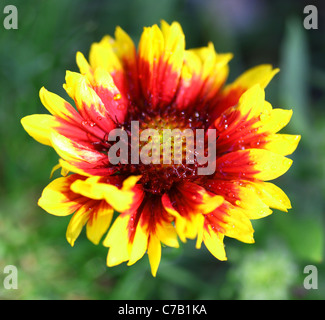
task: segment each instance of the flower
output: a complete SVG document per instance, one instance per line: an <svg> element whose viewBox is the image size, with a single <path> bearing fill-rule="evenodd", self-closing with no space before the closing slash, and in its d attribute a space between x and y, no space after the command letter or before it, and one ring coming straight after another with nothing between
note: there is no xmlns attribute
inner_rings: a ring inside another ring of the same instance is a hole
<svg viewBox="0 0 325 320"><path fill-rule="evenodd" d="M30 115L22 119L23 128L38 142L53 147L61 159L55 169L61 168L62 177L53 180L44 190L38 204L49 213L60 216L73 215L67 230L67 239L72 246L85 224L88 238L97 245L107 231L103 244L108 247L107 266L114 266L127 261L130 266L148 253L152 274L156 275L161 258L162 245L178 248L179 240L196 239L196 247L200 248L203 243L218 260L227 260L223 242L225 235L250 244L254 242L251 220L262 218L272 213L271 208L286 211L291 207L290 201L283 191L270 181L284 174L293 162L285 157L296 150L300 135L277 134L291 119L292 110L274 109L265 99L264 89L278 71L269 65L261 65L248 70L227 86L228 66L232 54L218 54L211 43L199 49L185 49L185 39L181 26L176 22L169 24L162 20L160 28L156 25L144 29L137 49L129 36L117 26L114 37L107 36L91 46L88 62L80 51L75 57L81 73L67 71L64 88L75 104L75 108L63 98L42 88L40 92L41 102L52 115ZM165 136L165 129L193 133L191 143L176 145L177 137L183 140L184 136ZM170 158L164 158L160 153L171 141ZM212 172L198 174L207 167L198 156L210 162ZM126 133L119 141L111 134L118 129ZM132 134L132 123L138 124L138 137ZM119 213L111 226L114 210ZM148 145L142 138L146 132ZM182 160L176 162L177 151ZM203 130L203 140L197 139ZM148 163L142 159L157 160ZM110 156L113 149L116 157Z"/></svg>

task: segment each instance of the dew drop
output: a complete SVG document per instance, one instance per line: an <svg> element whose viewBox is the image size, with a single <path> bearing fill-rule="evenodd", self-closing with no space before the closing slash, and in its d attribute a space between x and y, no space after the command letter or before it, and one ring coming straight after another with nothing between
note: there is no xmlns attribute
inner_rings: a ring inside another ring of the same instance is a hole
<svg viewBox="0 0 325 320"><path fill-rule="evenodd" d="M121 98L121 94L117 94L112 98L115 100L120 100Z"/></svg>

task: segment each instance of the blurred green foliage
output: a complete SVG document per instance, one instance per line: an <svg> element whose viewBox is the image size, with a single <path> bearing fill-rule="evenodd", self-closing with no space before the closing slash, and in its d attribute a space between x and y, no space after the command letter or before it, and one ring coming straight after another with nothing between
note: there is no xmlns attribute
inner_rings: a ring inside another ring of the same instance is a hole
<svg viewBox="0 0 325 320"><path fill-rule="evenodd" d="M325 168L325 80L324 3L314 1L319 13L319 30L307 30L303 28L303 7L308 4L303 1L207 0L122 0L118 1L36 0L28 1L10 0L0 2L0 18L6 4L16 5L19 15L18 30L5 30L0 23L0 135L1 141L0 168L0 299L323 299L325 295L325 269L323 265ZM137 42L144 26L158 23L162 19L171 22L176 19L183 25L188 48L205 45L211 40L219 52L234 52L235 56L231 64L230 80L248 68L261 63L271 63L282 70L267 88L267 99L276 107L292 108L294 112L293 120L284 132L302 134L301 143L293 156L294 164L286 175L277 180L277 185L284 189L292 201L293 209L288 213L276 212L267 218L254 222L256 244L248 245L229 239L225 240L228 262L220 262L214 259L206 249L196 250L192 241L182 245L180 249L164 248L162 260L156 279L151 276L146 256L130 268L125 265L109 268L105 267L106 247L92 245L82 233L73 249L65 240L65 232L69 219L50 216L37 206L37 199L49 180L50 169L58 162L54 151L33 141L22 129L19 121L24 115L45 112L38 98L38 91L43 86L65 97L63 86L66 69L76 71L75 54L78 49L87 55L92 42L100 40L104 34L113 34L116 25L120 25ZM5 290L2 285L4 265L16 265L19 273L18 290ZM318 267L318 290L306 290L303 286L303 269L308 263Z"/></svg>

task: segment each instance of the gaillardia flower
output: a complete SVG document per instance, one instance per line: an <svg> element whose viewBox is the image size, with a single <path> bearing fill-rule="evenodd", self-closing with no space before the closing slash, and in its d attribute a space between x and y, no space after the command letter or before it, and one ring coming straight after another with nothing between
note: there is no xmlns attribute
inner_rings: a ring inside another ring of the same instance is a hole
<svg viewBox="0 0 325 320"><path fill-rule="evenodd" d="M50 114L25 116L22 120L23 127L38 142L53 147L61 159L54 169L61 168L62 176L52 181L44 190L38 204L49 213L60 216L72 215L66 236L72 246L86 224L87 237L97 245L108 230L102 244L108 247L107 266L114 266L126 261L131 265L148 253L152 273L155 277L160 262L162 246L179 247L179 240L196 239L196 247L200 248L203 243L218 260L227 260L223 242L225 235L247 243L254 243L251 220L262 218L270 214L272 208L285 211L291 207L289 199L282 190L269 181L286 173L293 161L285 157L296 149L301 136L276 133L290 122L292 110L274 109L265 99L264 89L278 71L269 65L261 65L245 72L232 83L225 86L231 54L218 54L210 42L207 47L185 50L185 38L180 25L176 22L169 24L162 20L160 28L156 25L144 29L137 50L131 38L118 26L114 38L107 36L91 46L88 62L80 51L76 57L80 73L67 71L64 88L75 104L75 108L63 98L42 88L39 97ZM114 211L118 213L110 228ZM169 149L169 155L160 154Z"/></svg>

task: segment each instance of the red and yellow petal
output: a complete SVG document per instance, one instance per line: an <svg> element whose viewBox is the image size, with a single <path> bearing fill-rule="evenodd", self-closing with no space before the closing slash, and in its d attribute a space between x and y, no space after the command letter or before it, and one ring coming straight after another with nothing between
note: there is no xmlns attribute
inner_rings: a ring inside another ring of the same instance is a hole
<svg viewBox="0 0 325 320"><path fill-rule="evenodd" d="M205 229L204 228L203 237L203 241L206 247L212 255L218 259L219 260L223 261L227 260L223 241L224 237L223 233L218 233L214 231L210 225Z"/></svg>
<svg viewBox="0 0 325 320"><path fill-rule="evenodd" d="M88 63L82 53L78 52L76 57L77 63L81 73L87 76L91 83L93 83L95 74L95 70L100 69L104 70L111 75L114 82L125 101L130 99L135 101L139 100L139 91L137 67L137 57L135 45L130 37L118 26L115 31L115 39L109 36L105 36L99 43L95 43L91 48Z"/></svg>
<svg viewBox="0 0 325 320"><path fill-rule="evenodd" d="M105 201L100 201L97 207L92 210L90 218L88 220L86 228L86 234L88 239L95 244L98 244L103 236L107 231L111 223L113 216L114 210L112 206Z"/></svg>
<svg viewBox="0 0 325 320"><path fill-rule="evenodd" d="M224 217L223 223L221 223L221 226L224 230L224 235L228 237L234 238L242 242L247 243L254 243L254 239L253 235L254 231L250 220L245 213L235 206L230 205L227 209L227 213Z"/></svg>
<svg viewBox="0 0 325 320"><path fill-rule="evenodd" d="M234 206L238 207L241 211L245 212L246 216L250 219L258 219L266 216L272 213L269 207L269 205L264 202L253 186L256 182L249 183L249 181L241 180L232 180L230 181L217 179L219 180L207 180L205 183L207 189L216 194L220 195L228 202Z"/></svg>
<svg viewBox="0 0 325 320"><path fill-rule="evenodd" d="M71 185L71 189L75 192L87 197L98 200L103 199L108 203L116 210L120 212L123 212L130 209L134 202L139 202L138 198L142 198L142 193L136 186L136 184L141 177L137 176L131 176L126 179L122 182L120 177L98 177L94 176L82 181L83 180L78 180ZM121 188L118 188L116 180L119 180L118 184L122 184Z"/></svg>
<svg viewBox="0 0 325 320"><path fill-rule="evenodd" d="M41 100L45 107L51 112L54 117L52 123L48 124L48 128L52 128L55 131L68 138L81 142L93 142L98 143L104 138L105 134L115 127L115 123L107 113L106 109L96 92L90 88L86 81L85 77L77 73L67 72L67 83L65 87L68 92L75 100L80 113L62 98L55 94L50 92L43 88L40 91ZM33 130L35 138L41 129L37 122L27 121L26 126L29 131ZM49 131L41 132L44 135L43 142L50 145L48 134ZM46 120L44 116L44 121ZM31 118L27 120L32 120Z"/></svg>
<svg viewBox="0 0 325 320"><path fill-rule="evenodd" d="M277 209L286 212L290 209L291 209L291 203L287 195L278 187L272 183L268 182L261 181L258 181L254 182L249 182L250 186L251 185L255 192L258 196L265 204L271 208Z"/></svg>
<svg viewBox="0 0 325 320"><path fill-rule="evenodd" d="M86 233L89 240L96 244L98 244L100 240L109 227L113 216L114 209L103 199L95 199L85 196L80 193L74 191L71 187L74 183L86 181L87 177L76 174L69 175L71 176L57 178L53 181L44 189L41 197L38 202L39 206L51 214L61 216L73 215L69 223L66 234L68 242L73 246L76 240L80 234L84 226L87 224L86 229Z"/></svg>
<svg viewBox="0 0 325 320"><path fill-rule="evenodd" d="M220 90L227 78L229 70L228 63L232 57L232 54L217 54L212 43L209 43L207 47L204 47L185 51L184 56L184 61L182 69L181 77L175 100L173 104L175 108L182 109L199 111L208 105L214 105L217 100Z"/></svg>
<svg viewBox="0 0 325 320"><path fill-rule="evenodd" d="M22 122L23 126L25 126L27 132L44 144L51 145L50 137L50 133L54 131L76 140L85 141L89 141L89 128L85 128L85 120L67 101L55 94L48 91L43 87L40 91L40 97L44 106L51 112L52 116L46 115L42 116L38 115L27 117ZM92 132L99 137L103 136L103 131Z"/></svg>
<svg viewBox="0 0 325 320"><path fill-rule="evenodd" d="M51 115L42 114L36 114L28 116L21 119L21 123L27 133L38 142L46 145L51 146L51 139L50 139L53 129L57 127L59 123L55 117Z"/></svg>
<svg viewBox="0 0 325 320"><path fill-rule="evenodd" d="M139 44L138 61L138 69L142 93L148 103L153 110L159 107L167 106L174 98L178 85L184 58L185 44L185 38L181 26L175 22L170 25L163 21L162 22L161 30L157 25L145 28L141 36Z"/></svg>
<svg viewBox="0 0 325 320"><path fill-rule="evenodd" d="M45 108L53 115L59 118L69 121L75 122L79 120L81 118L77 111L65 100L59 96L51 92L50 92L43 87L42 86L39 93L40 99Z"/></svg>
<svg viewBox="0 0 325 320"><path fill-rule="evenodd" d="M109 117L115 122L123 123L127 112L128 102L129 104L127 95L123 94L117 87L111 75L106 70L101 68L97 68L94 72L94 77L93 88L105 106L107 110Z"/></svg>
<svg viewBox="0 0 325 320"><path fill-rule="evenodd" d="M268 139L264 146L265 149L283 155L283 156L290 155L295 151L301 139L301 135L281 134L271 134L273 135L269 135Z"/></svg>
<svg viewBox="0 0 325 320"><path fill-rule="evenodd" d="M211 115L212 117L216 118L222 113L229 108L235 106L238 102L243 93L252 87L258 84L264 89L272 79L279 71L279 69L273 69L271 65L264 64L254 67L246 71L233 82L225 87L220 94L217 102Z"/></svg>
<svg viewBox="0 0 325 320"><path fill-rule="evenodd" d="M88 130L94 131L94 135L98 131L97 135L101 137L115 127L114 120L115 122L115 115L109 104L112 101L105 101L107 104L107 108L97 93L93 88L85 76L78 73L68 71L66 74L66 82L64 87L68 94L74 99L77 108L83 118L83 125L88 125ZM96 83L100 82L100 87L103 88L106 83L107 85L106 89L110 88L114 89L110 75L103 79L104 76L100 74L95 76ZM109 110L112 112L110 115Z"/></svg>
<svg viewBox="0 0 325 320"><path fill-rule="evenodd" d="M94 70L99 67L106 70L111 74L118 71L122 70L122 66L121 62L116 53L112 45L113 39L109 36L104 36L100 42L92 44L89 55L89 61L91 66Z"/></svg>
<svg viewBox="0 0 325 320"><path fill-rule="evenodd" d="M97 245L100 241L103 236L107 231L111 223L113 216L114 211L112 207L103 200L98 201L84 197L85 203L75 212L70 220L66 233L66 237L71 246L74 246L75 242L79 236L84 226L86 225L86 234L88 239L92 242Z"/></svg>
<svg viewBox="0 0 325 320"><path fill-rule="evenodd" d="M59 216L63 216L70 215L81 207L85 201L84 197L71 191L70 187L73 182L79 179L81 180L86 178L80 175L75 174L67 177L62 177L58 178L53 181L43 190L42 195L38 202L39 206L51 214Z"/></svg>
<svg viewBox="0 0 325 320"><path fill-rule="evenodd" d="M218 154L239 150L254 148L261 148L269 150L282 155L290 155L296 148L300 139L300 135L291 135L275 134L280 130L289 122L292 114L292 110L277 109L273 109L269 103L265 101L265 95L264 91L259 85L255 85L244 93L239 100L238 105L225 111L220 117L216 119L212 127L216 129L218 138L216 146Z"/></svg>
<svg viewBox="0 0 325 320"><path fill-rule="evenodd" d="M107 258L107 266L112 267L110 266L115 266L121 263L129 260L133 246L133 242L129 242L128 236L129 232L128 228L130 217L129 215L121 215L117 217L103 242L104 246L109 247ZM143 251L142 255L139 259L143 256L144 252Z"/></svg>
<svg viewBox="0 0 325 320"><path fill-rule="evenodd" d="M289 169L292 164L292 160L281 155L264 149L250 149L246 150L240 150L228 153L218 158L216 162L216 172L213 179L230 180L240 180L242 179L253 180L257 179L266 181L275 179L282 175Z"/></svg>
<svg viewBox="0 0 325 320"><path fill-rule="evenodd" d="M174 219L163 207L160 196L152 197L149 196L144 198L126 212L122 213L115 221L104 242L105 246L109 247L107 259L107 266L113 266L128 261L128 265L132 265L144 255L147 250L152 273L155 277L158 268L161 256L161 243L173 247L178 247L177 235L175 229L171 223Z"/></svg>
<svg viewBox="0 0 325 320"><path fill-rule="evenodd" d="M165 210L175 217L175 224L178 235L183 242L185 242L187 238L194 239L200 230L200 221L202 221L202 215L213 211L223 203L223 198L224 197L207 192L204 188L193 183L188 182L179 185L170 192L163 195L162 200Z"/></svg>
<svg viewBox="0 0 325 320"><path fill-rule="evenodd" d="M53 147L58 154L64 161L60 160L61 166L67 170L84 175L88 176L93 175L105 175L110 173L108 157L106 155L97 151L93 149L91 145L87 144L79 143L57 133L51 133L51 142Z"/></svg>

